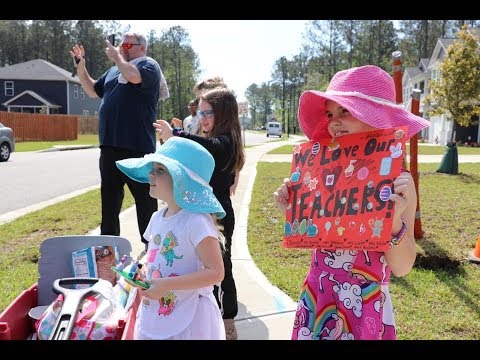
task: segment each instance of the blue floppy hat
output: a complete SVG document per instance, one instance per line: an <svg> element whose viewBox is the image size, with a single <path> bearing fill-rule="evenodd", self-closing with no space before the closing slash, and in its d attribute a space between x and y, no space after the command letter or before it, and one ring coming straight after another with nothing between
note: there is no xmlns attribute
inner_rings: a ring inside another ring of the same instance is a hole
<svg viewBox="0 0 480 360"><path fill-rule="evenodd" d="M117 167L130 178L141 183L149 183L149 174L153 168L153 163L159 163L166 167L172 177L173 183L173 192L176 203L182 208L192 212L215 214L219 219L223 218L226 214L222 206L215 196L209 183L214 169L215 163L214 159L210 153L202 146L196 142L189 139L175 136L166 141L155 153L145 155L143 158L132 158L116 161Z"/></svg>

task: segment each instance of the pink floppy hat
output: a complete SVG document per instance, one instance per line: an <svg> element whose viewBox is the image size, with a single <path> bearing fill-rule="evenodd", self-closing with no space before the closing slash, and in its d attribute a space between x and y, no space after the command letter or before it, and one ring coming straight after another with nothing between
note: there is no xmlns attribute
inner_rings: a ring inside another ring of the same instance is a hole
<svg viewBox="0 0 480 360"><path fill-rule="evenodd" d="M395 85L392 77L378 66L366 65L341 71L335 74L325 92L312 90L306 91L300 96L298 112L299 124L304 134L311 140L331 137L327 129L328 119L325 114L326 100L334 101L346 109L356 118L376 128L383 129L407 125L409 126L407 137L411 137L424 128L430 126L430 122L414 114L395 103Z"/></svg>

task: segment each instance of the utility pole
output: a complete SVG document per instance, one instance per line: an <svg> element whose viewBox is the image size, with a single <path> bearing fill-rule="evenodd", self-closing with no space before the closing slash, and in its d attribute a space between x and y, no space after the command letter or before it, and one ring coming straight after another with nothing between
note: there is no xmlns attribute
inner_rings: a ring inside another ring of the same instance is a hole
<svg viewBox="0 0 480 360"><path fill-rule="evenodd" d="M418 135L416 134L409 140L410 146L410 170L414 183L417 195L417 202L414 227L414 236L417 240L423 238L423 232L421 227L419 195L419 186L418 163ZM395 86L397 104L403 103L402 68L402 55L401 51L394 51L392 54L392 58L393 78ZM411 112L416 115L419 115L419 104L421 91L418 89L413 89L412 95Z"/></svg>
<svg viewBox="0 0 480 360"><path fill-rule="evenodd" d="M242 123L243 131L244 149L246 146L246 142L245 125L245 111L243 111L242 116Z"/></svg>
<svg viewBox="0 0 480 360"><path fill-rule="evenodd" d="M417 203L415 216L414 229L414 236L417 240L422 238L424 234L422 229L420 212L419 195L419 185L418 162L418 132L410 140L410 171L413 178L417 195ZM411 96L412 96L411 111L414 115L419 115L419 106L420 102L421 90L419 89L413 89Z"/></svg>

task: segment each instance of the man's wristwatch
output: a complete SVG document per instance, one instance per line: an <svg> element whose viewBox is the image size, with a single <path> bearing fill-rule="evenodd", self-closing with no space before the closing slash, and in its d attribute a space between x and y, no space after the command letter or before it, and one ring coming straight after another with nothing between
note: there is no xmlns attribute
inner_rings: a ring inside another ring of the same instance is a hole
<svg viewBox="0 0 480 360"><path fill-rule="evenodd" d="M172 133L174 136L178 136L182 130L183 129L179 128L176 127L172 129Z"/></svg>
<svg viewBox="0 0 480 360"><path fill-rule="evenodd" d="M404 238L406 234L407 227L405 222L402 221L402 226L400 231L397 235L392 237L390 241L390 248L399 244Z"/></svg>

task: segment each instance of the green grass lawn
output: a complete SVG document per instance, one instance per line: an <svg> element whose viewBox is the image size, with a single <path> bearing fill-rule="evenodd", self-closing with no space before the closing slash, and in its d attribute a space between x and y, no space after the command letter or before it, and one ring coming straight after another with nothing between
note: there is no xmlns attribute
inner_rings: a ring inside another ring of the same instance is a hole
<svg viewBox="0 0 480 360"><path fill-rule="evenodd" d="M77 140L69 141L49 141L17 142L16 144L15 151L20 152L37 151L51 148L57 145L98 145L99 143L98 134L79 134Z"/></svg>
<svg viewBox="0 0 480 360"><path fill-rule="evenodd" d="M404 278L392 278L390 290L394 306L399 339L480 339L480 266L471 263L466 260L469 251L473 250L480 232L480 164L460 164L462 173L456 176L436 173L438 164L419 164L420 178L420 189L419 193L422 229L425 233L424 237L417 241L418 254L414 269ZM285 249L281 247L284 219L275 205L273 193L290 173L290 163L258 163L248 222L248 243L250 252L256 264L269 280L296 301L309 266L311 251L302 249Z"/></svg>
<svg viewBox="0 0 480 360"><path fill-rule="evenodd" d="M419 143L418 150L418 155L444 155L446 148L446 146L440 145L420 145ZM468 147L460 146L456 149L458 149L458 155L480 155L480 147ZM293 154L293 145L284 145L270 151L269 154ZM407 154L411 153L410 152L410 148L407 144Z"/></svg>

